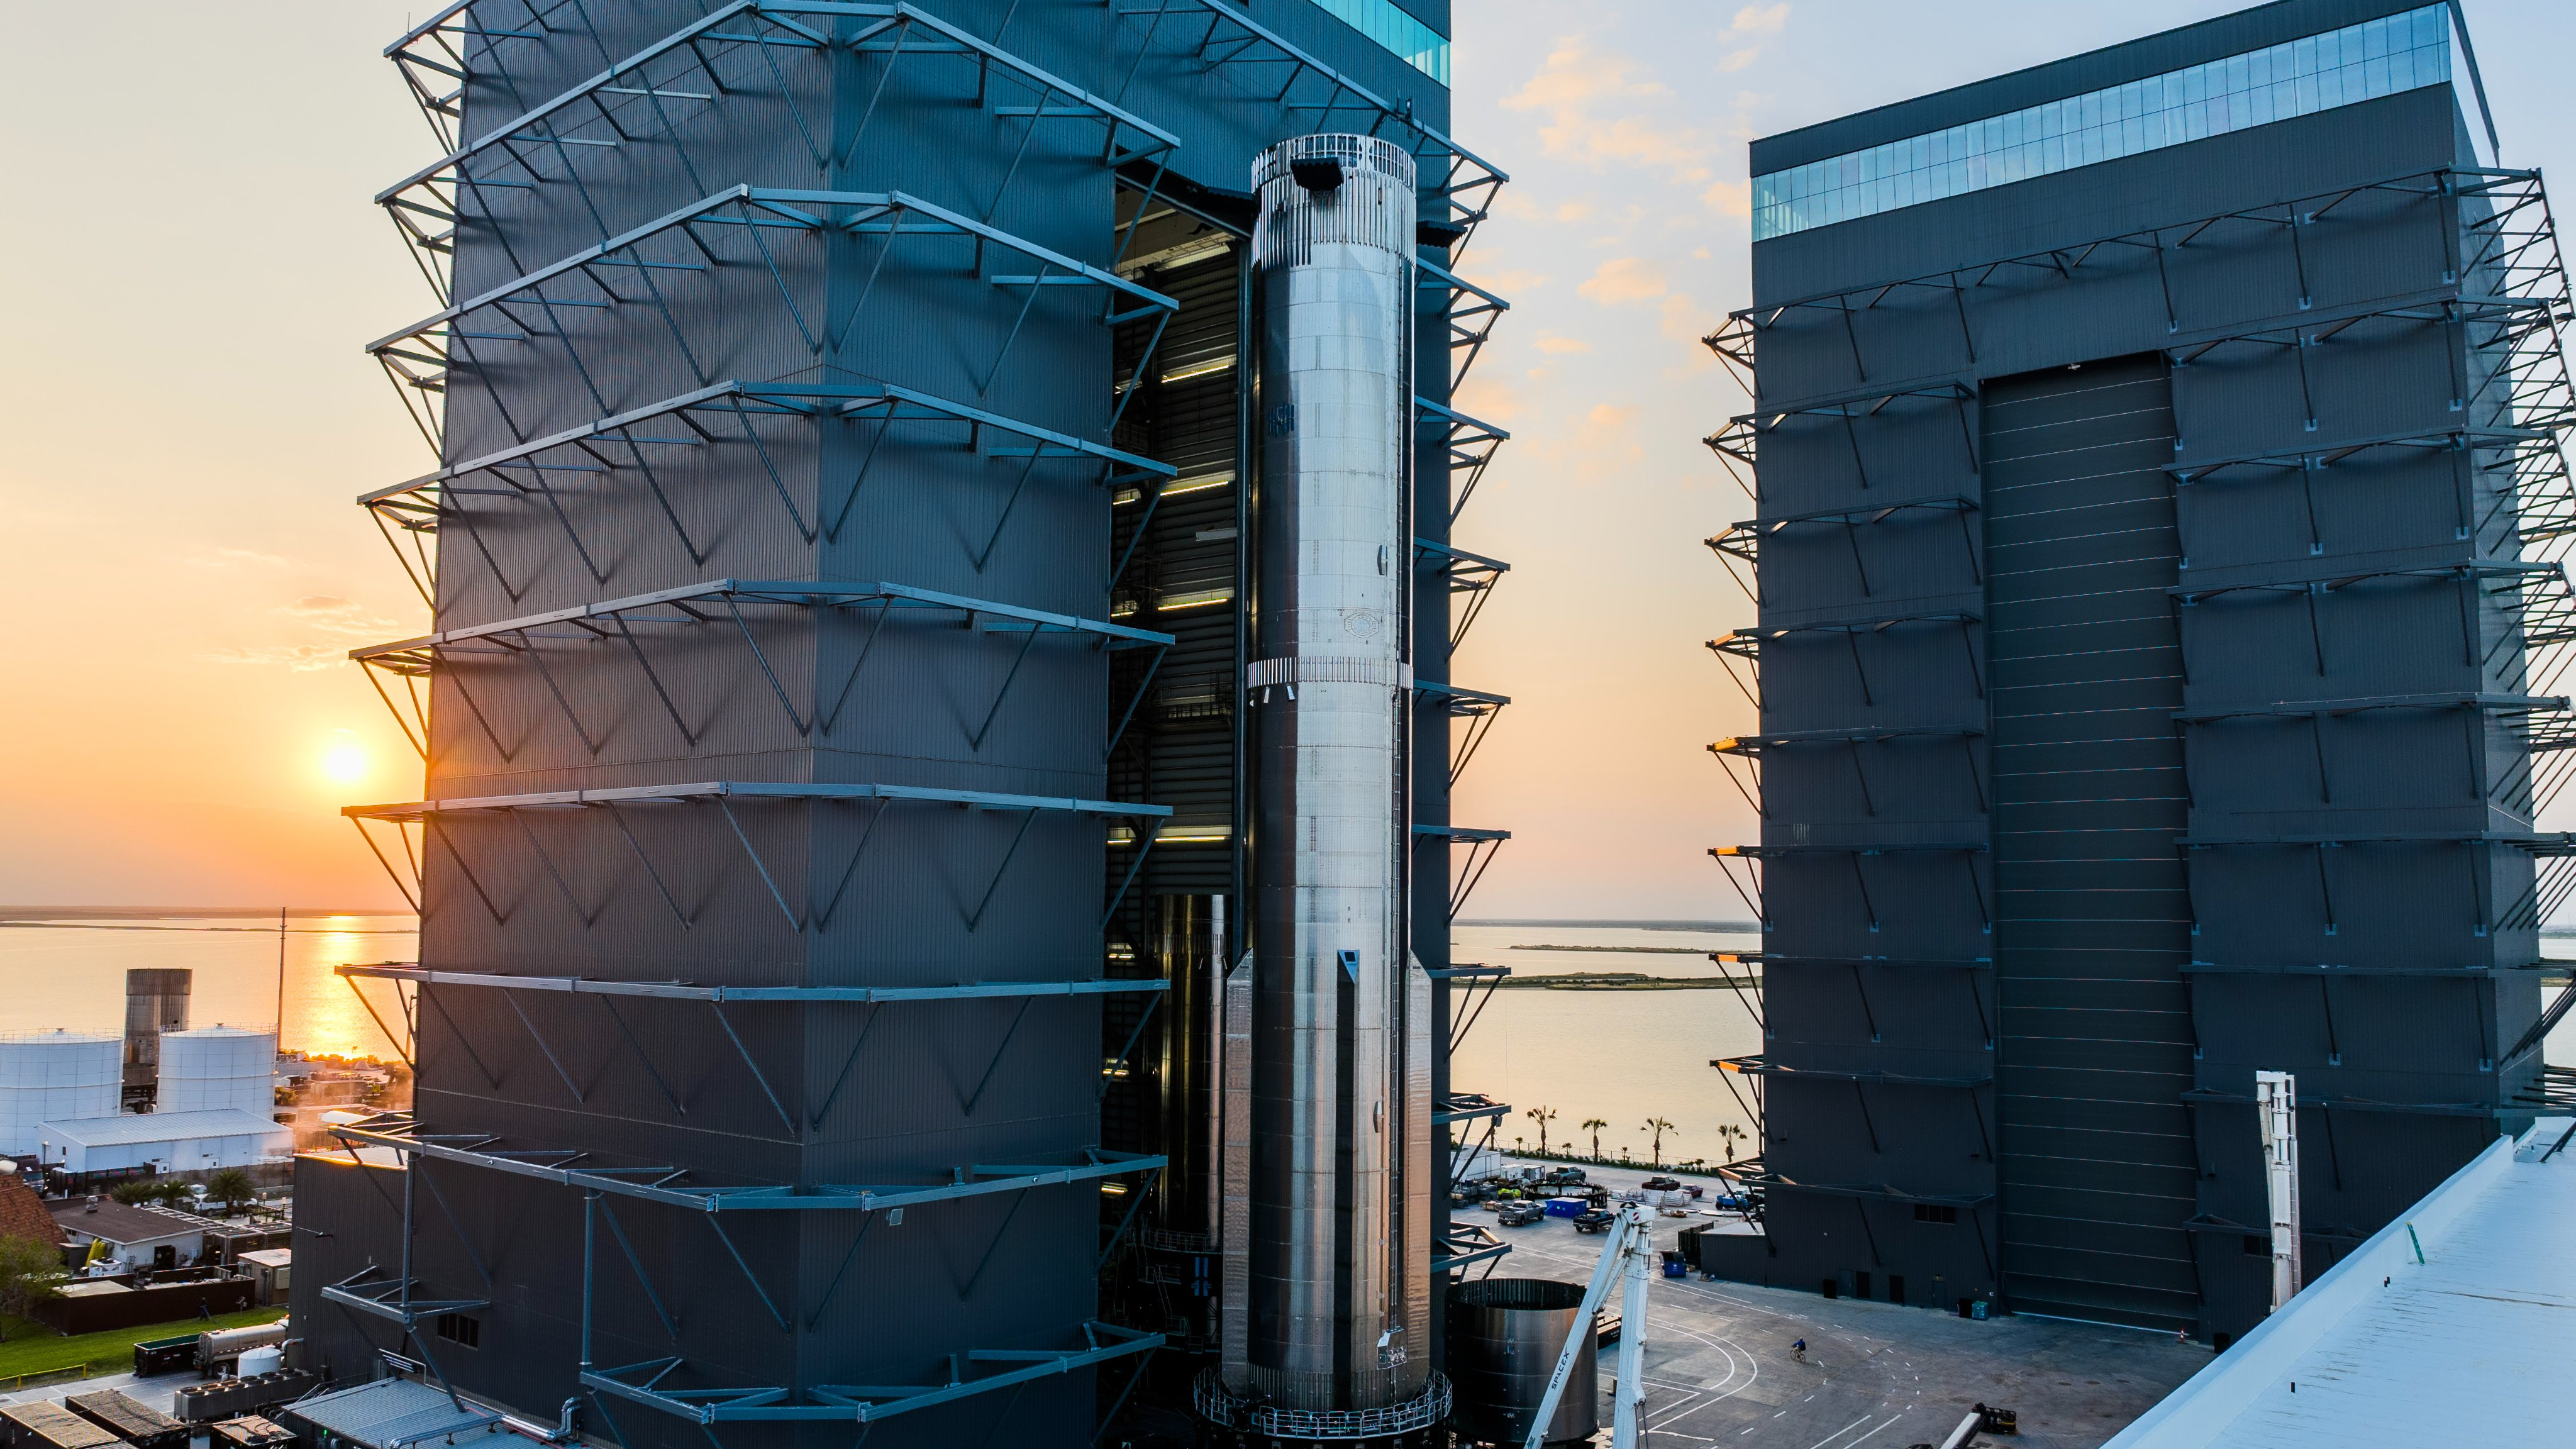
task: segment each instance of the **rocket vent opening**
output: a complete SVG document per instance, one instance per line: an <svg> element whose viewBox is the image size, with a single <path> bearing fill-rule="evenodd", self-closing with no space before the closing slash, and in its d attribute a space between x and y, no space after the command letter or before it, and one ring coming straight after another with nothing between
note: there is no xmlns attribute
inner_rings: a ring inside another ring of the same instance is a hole
<svg viewBox="0 0 2576 1449"><path fill-rule="evenodd" d="M1311 193L1322 194L1338 190L1345 176L1339 158L1326 156L1292 160L1290 164L1291 173L1298 186Z"/></svg>

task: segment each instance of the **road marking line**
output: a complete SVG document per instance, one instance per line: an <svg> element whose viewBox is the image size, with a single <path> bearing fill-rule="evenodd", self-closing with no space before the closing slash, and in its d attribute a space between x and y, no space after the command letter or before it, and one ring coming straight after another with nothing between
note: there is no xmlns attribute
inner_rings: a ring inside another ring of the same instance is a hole
<svg viewBox="0 0 2576 1449"><path fill-rule="evenodd" d="M1873 1436L1891 1426L1900 1419L1905 1411L1901 1411L1898 1415L1892 1416L1889 1420L1846 1444L1843 1449L1854 1449L1861 1441Z"/></svg>
<svg viewBox="0 0 2576 1449"><path fill-rule="evenodd" d="M1819 1441L1809 1449L1823 1449L1823 1446L1840 1437L1861 1424L1868 1422L1869 1415L1864 1415Z"/></svg>

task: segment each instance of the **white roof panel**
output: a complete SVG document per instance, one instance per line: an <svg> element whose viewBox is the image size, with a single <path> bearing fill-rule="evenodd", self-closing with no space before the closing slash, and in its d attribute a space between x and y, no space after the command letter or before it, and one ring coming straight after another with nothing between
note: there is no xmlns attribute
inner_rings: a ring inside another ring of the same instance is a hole
<svg viewBox="0 0 2576 1449"><path fill-rule="evenodd" d="M2576 1178L2576 1120L2543 1118L2519 1143L2502 1138L2106 1445L2105 1449L2416 1449L2428 1442L2505 1445L2567 1443L2563 1384L2576 1349Z"/></svg>
<svg viewBox="0 0 2576 1449"><path fill-rule="evenodd" d="M132 1114L45 1122L38 1129L46 1141L93 1147L144 1144L270 1134L288 1135L289 1129L269 1118L237 1107L184 1112Z"/></svg>

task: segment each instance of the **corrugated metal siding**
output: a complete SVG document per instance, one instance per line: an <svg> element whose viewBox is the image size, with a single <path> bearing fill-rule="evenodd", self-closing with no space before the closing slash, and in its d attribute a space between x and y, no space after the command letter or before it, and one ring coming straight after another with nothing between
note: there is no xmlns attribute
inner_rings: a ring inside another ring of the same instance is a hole
<svg viewBox="0 0 2576 1449"><path fill-rule="evenodd" d="M2172 490L2173 413L2162 358L2096 364L1987 383L1982 391L1989 600L1997 972L2002 1024L1997 1102L2006 1290L2020 1307L2158 1327L2190 1326L2199 1310L2185 1231L2195 1179L2181 1094L2192 1084L2190 1028L2179 968L2189 959L2190 910L2175 840L2188 823L2181 750L2170 715L2182 702L2181 648L2169 591L2178 577ZM2069 1109L2127 1118L2117 1126L2069 1127Z"/></svg>
<svg viewBox="0 0 2576 1449"><path fill-rule="evenodd" d="M2492 389L2451 403L2490 364L2483 333L2401 317L2343 321L2393 304L2497 291L2493 277L2457 275L2458 228L2481 207L2428 186L2361 192L2285 226L2290 201L2469 161L2457 108L2437 88L1780 239L1755 248L1758 464L1764 519L1961 492L2001 510L1986 481L1968 488L1950 388L1998 398L1985 381L2133 354L2172 354L2175 565L2186 715L2400 694L2529 689L2515 615L2493 582L2462 584L2460 565L2518 557L2509 509L2461 454L2365 452L2318 469L2196 470L2205 460L2317 452L2399 429L2486 425L2500 416ZM2003 1264L2053 1276L2098 1251L2096 1282L2171 1291L2175 1241L2191 1228L2201 1331L2240 1332L2263 1313L2263 1261L2238 1252L2239 1228L2264 1221L2248 1090L2256 1067L2299 1073L2314 1260L2376 1226L2476 1150L2536 1070L2485 1062L2536 1016L2535 936L2503 922L2533 887L2528 853L2452 840L2334 847L2289 842L2191 851L2187 990L2169 975L2144 988L2146 1071L2171 1075L2170 1042L2185 1042L2187 1098L2015 1099L2006 1151L2082 1160L2120 1143L2113 1160L2151 1162L2171 1211L2118 1233L2041 1236L2007 1186ZM1912 622L1765 638L1760 645L1764 730L1985 724L1985 636L2010 624L1953 564L1959 546L1937 526L1897 514L1848 538L1827 524L1764 536L1764 626L1970 613L1978 651L1962 649L1958 624ZM2531 761L2508 721L2435 707L2188 724L2189 825L2157 816L2167 840L2527 831ZM1984 955L2013 936L1983 939L1960 871L1893 854L1867 858L1870 919L1850 857L1808 853L1766 865L1773 953L1939 958ZM1956 1182L1952 1137L1927 1113L1919 1141L1861 1122L1850 1090L1807 1082L1770 1097L1768 1157L1786 1175L1820 1182L1863 1170L1902 1192ZM1845 752L1818 747L1765 762L1765 843L1927 841L1942 815L1939 751L1925 780L1888 788L1870 816ZM1816 1064L1891 1061L1847 979L1774 970L1769 990L1772 1055ZM1851 1206L1790 1193L1773 1204L1771 1280L1800 1286L1853 1267ZM2067 1004L2021 994L1999 1066L2012 1094L2031 1039L2067 1034L2022 1013ZM1876 1251L1912 1283L1937 1270L1896 1261L1949 1229L1917 1224L1917 1235L1879 1230ZM2093 242L2159 226L2161 247ZM2169 677L2172 635L2137 657ZM1852 543L1885 591L1862 593ZM1983 839L1983 819L1954 816L1950 833Z"/></svg>

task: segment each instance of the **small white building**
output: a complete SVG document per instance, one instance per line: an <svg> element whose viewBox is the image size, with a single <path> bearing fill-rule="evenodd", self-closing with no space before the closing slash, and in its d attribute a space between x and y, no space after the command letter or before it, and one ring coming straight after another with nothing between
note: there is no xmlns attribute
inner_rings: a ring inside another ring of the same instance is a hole
<svg viewBox="0 0 2576 1449"><path fill-rule="evenodd" d="M116 1115L44 1122L37 1128L37 1150L44 1165L73 1174L145 1168L164 1173L184 1173L247 1165L288 1155L292 1147L292 1131L265 1114L229 1107L208 1110Z"/></svg>
<svg viewBox="0 0 2576 1449"><path fill-rule="evenodd" d="M76 1259L85 1259L93 1242L106 1242L109 1250L102 1261L118 1272L194 1264L205 1256L206 1233L226 1226L218 1221L161 1206L122 1204L100 1196L84 1202L55 1207L51 1215L68 1237Z"/></svg>

